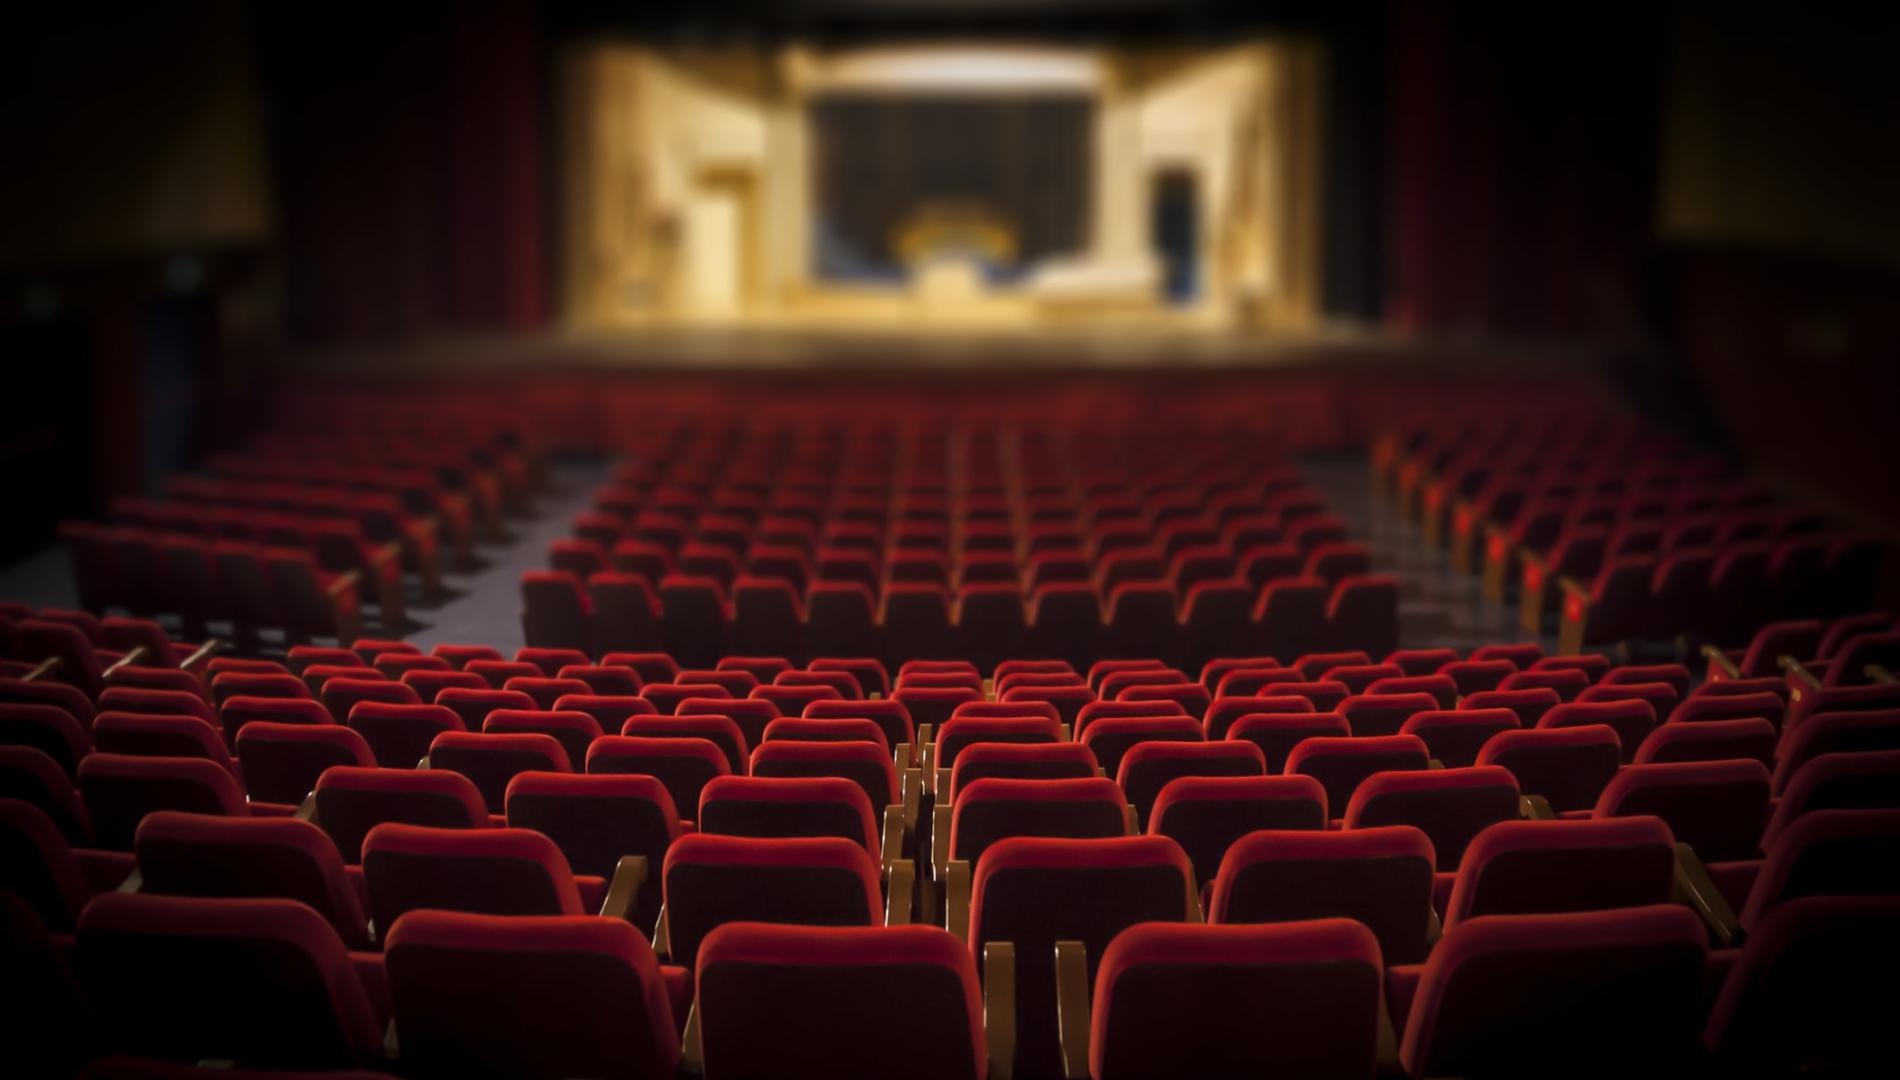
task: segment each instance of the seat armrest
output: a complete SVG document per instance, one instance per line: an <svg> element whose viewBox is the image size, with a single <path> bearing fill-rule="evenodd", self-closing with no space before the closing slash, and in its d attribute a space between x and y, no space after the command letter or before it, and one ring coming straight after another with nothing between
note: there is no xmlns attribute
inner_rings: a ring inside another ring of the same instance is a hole
<svg viewBox="0 0 1900 1080"><path fill-rule="evenodd" d="M906 861L885 863L884 870L887 888L885 918L885 926L909 925L912 921L912 912L915 900L915 868L913 863Z"/></svg>
<svg viewBox="0 0 1900 1080"><path fill-rule="evenodd" d="M907 818L904 805L892 804L884 809L881 842L881 861L886 865L899 861L902 855Z"/></svg>
<svg viewBox="0 0 1900 1080"><path fill-rule="evenodd" d="M1386 1018L1396 1035L1402 1033L1408 1021L1410 1011L1424 968L1424 963L1388 966L1385 975L1385 995L1390 1011Z"/></svg>
<svg viewBox="0 0 1900 1080"><path fill-rule="evenodd" d="M1710 676L1714 676L1718 671L1723 679L1735 679L1741 677L1740 669L1733 659L1724 650L1713 644L1703 644L1701 648L1701 654L1707 661Z"/></svg>
<svg viewBox="0 0 1900 1080"><path fill-rule="evenodd" d="M944 876L945 896L945 929L959 939L968 940L970 932L969 924L972 886L970 863L963 861L952 861L947 864Z"/></svg>
<svg viewBox="0 0 1900 1080"><path fill-rule="evenodd" d="M1591 604L1590 588L1567 574L1558 577L1558 584L1563 593L1558 633L1558 655L1575 655L1582 652Z"/></svg>
<svg viewBox="0 0 1900 1080"><path fill-rule="evenodd" d="M42 681L46 679L61 666L61 659L56 656L50 656L41 661L30 670L19 677L21 681Z"/></svg>
<svg viewBox="0 0 1900 1080"><path fill-rule="evenodd" d="M314 791L306 795L305 799L300 803L292 816L297 819L315 824L317 820L317 803Z"/></svg>
<svg viewBox="0 0 1900 1080"><path fill-rule="evenodd" d="M190 671L202 665L224 648L225 643L222 639L210 638L199 645L197 649L178 663L178 667L182 670Z"/></svg>
<svg viewBox="0 0 1900 1080"><path fill-rule="evenodd" d="M142 892L142 872L135 868L120 884L115 891L122 893L133 894Z"/></svg>
<svg viewBox="0 0 1900 1080"><path fill-rule="evenodd" d="M1130 836L1140 835L1139 818L1135 807L1131 804L1124 804L1125 835Z"/></svg>
<svg viewBox="0 0 1900 1080"><path fill-rule="evenodd" d="M138 666L150 653L145 645L138 645L124 653L120 658L104 669L102 677L108 677L120 669L131 666Z"/></svg>
<svg viewBox="0 0 1900 1080"><path fill-rule="evenodd" d="M1817 691L1822 688L1820 679L1811 672L1802 661L1788 655L1782 655L1777 658L1777 664L1786 675L1791 687L1797 691Z"/></svg>
<svg viewBox="0 0 1900 1080"><path fill-rule="evenodd" d="M916 767L908 767L900 770L900 787L902 802L902 823L906 830L915 831L921 804L921 798L924 786L924 778L922 770Z"/></svg>
<svg viewBox="0 0 1900 1080"><path fill-rule="evenodd" d="M1882 684L1891 684L1898 681L1892 671L1884 665L1875 663L1864 666L1864 673L1871 683Z"/></svg>
<svg viewBox="0 0 1900 1080"><path fill-rule="evenodd" d="M1399 1055L1399 1045L1398 1032L1393 1022L1386 994L1379 994L1375 1063L1375 1075L1382 1077L1398 1077L1403 1075L1403 1067Z"/></svg>
<svg viewBox="0 0 1900 1080"><path fill-rule="evenodd" d="M913 744L909 742L900 742L893 747L893 766L900 771L916 767L917 763L913 755Z"/></svg>
<svg viewBox="0 0 1900 1080"><path fill-rule="evenodd" d="M951 769L943 768L931 771L929 788L940 804L949 801L950 790L952 786L953 773Z"/></svg>
<svg viewBox="0 0 1900 1080"><path fill-rule="evenodd" d="M72 852L76 863L94 894L112 891L116 889L137 872L136 857L131 853L82 848L73 848Z"/></svg>
<svg viewBox="0 0 1900 1080"><path fill-rule="evenodd" d="M681 1054L680 1067L681 1075L691 1077L704 1076L703 1059L703 1049L697 1001L689 1008L681 1039Z"/></svg>
<svg viewBox="0 0 1900 1080"><path fill-rule="evenodd" d="M1484 527L1483 570L1481 581L1483 597L1493 602L1501 603L1504 598L1507 572L1513 551L1508 531L1495 523L1487 522Z"/></svg>
<svg viewBox="0 0 1900 1080"><path fill-rule="evenodd" d="M1672 891L1677 899L1697 911L1709 929L1715 948L1728 948L1740 944L1743 934L1736 915L1727 899L1715 885L1703 863L1687 843L1677 841L1674 877Z"/></svg>
<svg viewBox="0 0 1900 1080"><path fill-rule="evenodd" d="M984 946L984 1016L986 1047L990 1061L988 1075L995 1080L1012 1080L1016 1046L1015 958L1013 943L992 941Z"/></svg>
<svg viewBox="0 0 1900 1080"><path fill-rule="evenodd" d="M1557 816L1548 801L1542 794L1520 795L1519 802L1520 817L1527 820L1552 820Z"/></svg>
<svg viewBox="0 0 1900 1080"><path fill-rule="evenodd" d="M356 590L359 579L359 573L354 570L346 570L335 573L324 587L327 594L334 598Z"/></svg>
<svg viewBox="0 0 1900 1080"><path fill-rule="evenodd" d="M933 878L941 883L945 878L947 868L952 859L950 844L954 811L950 805L939 804L934 807L931 835L931 858Z"/></svg>
<svg viewBox="0 0 1900 1080"><path fill-rule="evenodd" d="M648 875L647 857L640 855L625 855L618 860L607 893L600 910L600 915L623 920L631 920L638 895Z"/></svg>
<svg viewBox="0 0 1900 1080"><path fill-rule="evenodd" d="M1089 1059L1092 1019L1087 970L1086 947L1083 942L1068 940L1054 944L1059 1039L1063 1065L1064 1080L1090 1080Z"/></svg>
<svg viewBox="0 0 1900 1080"><path fill-rule="evenodd" d="M666 906L662 904L651 940L651 945L657 957L666 960L670 960L670 932L668 912Z"/></svg>
<svg viewBox="0 0 1900 1080"><path fill-rule="evenodd" d="M1519 625L1528 632L1537 633L1541 630L1541 622L1545 597L1549 591L1548 564L1543 555L1526 550L1519 555L1521 565L1520 578Z"/></svg>

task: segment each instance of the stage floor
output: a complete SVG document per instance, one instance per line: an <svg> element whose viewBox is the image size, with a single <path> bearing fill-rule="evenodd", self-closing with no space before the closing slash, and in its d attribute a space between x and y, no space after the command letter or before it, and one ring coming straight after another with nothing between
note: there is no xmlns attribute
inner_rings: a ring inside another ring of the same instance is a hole
<svg viewBox="0 0 1900 1080"><path fill-rule="evenodd" d="M289 355L293 367L320 373L572 371L700 371L922 373L978 370L995 373L1200 371L1373 372L1384 370L1447 377L1594 380L1608 362L1604 350L1584 345L1449 337L1418 339L1363 325L1338 324L1300 333L1143 326L1055 326L1039 328L891 327L886 325L806 327L660 325L626 330L551 331L525 335L444 336L401 344L299 349Z"/></svg>

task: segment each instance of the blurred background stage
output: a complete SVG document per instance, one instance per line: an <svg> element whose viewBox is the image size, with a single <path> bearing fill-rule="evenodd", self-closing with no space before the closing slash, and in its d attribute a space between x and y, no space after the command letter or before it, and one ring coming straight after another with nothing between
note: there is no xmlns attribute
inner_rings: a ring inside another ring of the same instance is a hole
<svg viewBox="0 0 1900 1080"><path fill-rule="evenodd" d="M1893 13L1816 18L1688 0L1551 14L1470 3L1199 0L800 0L651 5L580 1L378 4L200 0L161 7L70 5L9 11L8 40L31 43L4 74L8 167L0 179L0 350L33 391L7 396L0 464L21 480L8 548L30 551L62 516L83 515L247 434L270 396L299 379L483 372L848 370L858 376L1248 370L1308 379L1576 379L1609 391L1876 520L1895 521L1896 478L1840 469L1842 460L1891 460L1900 302L1900 149L1891 137Z"/></svg>

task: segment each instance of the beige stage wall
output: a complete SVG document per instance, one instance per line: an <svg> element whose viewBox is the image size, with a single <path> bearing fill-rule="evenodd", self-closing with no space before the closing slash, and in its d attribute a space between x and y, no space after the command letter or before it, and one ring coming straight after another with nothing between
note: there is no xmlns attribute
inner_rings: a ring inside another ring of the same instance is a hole
<svg viewBox="0 0 1900 1080"><path fill-rule="evenodd" d="M562 62L563 322L573 331L663 325L815 326L841 330L930 324L1023 329L1104 322L1178 329L1307 329L1317 320L1321 50L1311 42L1272 39L1212 50L1109 50L1001 46L685 51L596 43L571 50ZM815 279L809 240L815 201L809 104L833 91L863 95L1082 95L1094 102L1092 190L1085 248L1038 265L1022 283L986 287L953 264L913 275L909 285L845 284ZM1149 235L1150 193L1160 174L1191 173L1199 206L1197 296L1190 304L1163 303Z"/></svg>

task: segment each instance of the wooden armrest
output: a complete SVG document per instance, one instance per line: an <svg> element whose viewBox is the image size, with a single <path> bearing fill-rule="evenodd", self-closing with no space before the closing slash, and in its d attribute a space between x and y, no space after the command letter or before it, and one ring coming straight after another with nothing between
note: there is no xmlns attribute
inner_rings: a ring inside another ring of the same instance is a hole
<svg viewBox="0 0 1900 1080"><path fill-rule="evenodd" d="M1063 722L1058 724L1059 736L1059 741L1065 743L1074 741L1070 723Z"/></svg>
<svg viewBox="0 0 1900 1080"><path fill-rule="evenodd" d="M933 878L940 882L944 881L948 866L951 861L950 838L953 819L953 808L948 805L938 804L933 809L933 819L931 833L931 857Z"/></svg>
<svg viewBox="0 0 1900 1080"><path fill-rule="evenodd" d="M424 755L418 762L416 768L420 770L426 770L432 767L430 763L430 756Z"/></svg>
<svg viewBox="0 0 1900 1080"><path fill-rule="evenodd" d="M383 1042L383 1051L386 1058L391 1061L399 1060L399 1041L395 1022L392 1018L387 1025Z"/></svg>
<svg viewBox="0 0 1900 1080"><path fill-rule="evenodd" d="M1091 1034L1091 1007L1087 971L1086 945L1078 941L1059 941L1054 945L1058 1028L1064 1080L1089 1080L1089 1054Z"/></svg>
<svg viewBox="0 0 1900 1080"><path fill-rule="evenodd" d="M326 593L334 598L347 592L356 590L359 582L359 573L354 570L346 570L333 575L326 588Z"/></svg>
<svg viewBox="0 0 1900 1080"><path fill-rule="evenodd" d="M1520 795L1519 804L1520 817L1527 820L1552 820L1557 816L1547 798L1541 795Z"/></svg>
<svg viewBox="0 0 1900 1080"><path fill-rule="evenodd" d="M1521 570L1520 574L1519 623L1527 632L1536 633L1540 632L1545 598L1549 591L1548 564L1544 556L1527 550L1520 553Z"/></svg>
<svg viewBox="0 0 1900 1080"><path fill-rule="evenodd" d="M1442 937L1443 931L1442 921L1434 905L1428 902L1426 906L1427 910L1427 926L1426 941L1428 948L1436 943Z"/></svg>
<svg viewBox="0 0 1900 1080"><path fill-rule="evenodd" d="M1739 668L1727 652L1713 644L1703 644L1700 651L1712 669L1720 672L1724 679L1733 679L1741 677Z"/></svg>
<svg viewBox="0 0 1900 1080"><path fill-rule="evenodd" d="M295 819L313 823L317 822L317 805L314 790L304 798L293 815Z"/></svg>
<svg viewBox="0 0 1900 1080"><path fill-rule="evenodd" d="M646 879L648 872L647 858L642 855L625 855L618 860L605 898L602 904L599 915L625 920L631 920L638 894Z"/></svg>
<svg viewBox="0 0 1900 1080"><path fill-rule="evenodd" d="M107 677L122 668L136 666L150 654L147 646L139 645L128 651L103 671L102 677Z"/></svg>
<svg viewBox="0 0 1900 1080"><path fill-rule="evenodd" d="M1725 948L1740 944L1742 929L1731 906L1710 877L1705 866L1687 843L1677 841L1674 888L1678 898L1697 911L1709 928L1717 947Z"/></svg>
<svg viewBox="0 0 1900 1080"><path fill-rule="evenodd" d="M933 794L940 803L948 801L953 777L952 770L947 768L935 769L931 779L930 788Z"/></svg>
<svg viewBox="0 0 1900 1080"><path fill-rule="evenodd" d="M666 906L663 904L657 917L655 929L651 940L651 944L656 956L663 960L670 959L670 922Z"/></svg>
<svg viewBox="0 0 1900 1080"><path fill-rule="evenodd" d="M391 541L380 545L375 545L370 548L370 557L371 564L379 568L389 564L398 562L401 557L401 541Z"/></svg>
<svg viewBox="0 0 1900 1080"><path fill-rule="evenodd" d="M1591 603L1590 589L1586 584L1568 575L1561 575L1558 579L1558 584L1563 594L1558 627L1558 655L1574 655L1582 652Z"/></svg>
<svg viewBox="0 0 1900 1080"><path fill-rule="evenodd" d="M189 671L205 663L225 646L223 639L212 638L205 641L190 655L178 664L180 669Z"/></svg>
<svg viewBox="0 0 1900 1080"><path fill-rule="evenodd" d="M1445 767L1441 759L1433 758L1428 758L1428 770L1443 770Z"/></svg>
<svg viewBox="0 0 1900 1080"><path fill-rule="evenodd" d="M1810 691L1818 691L1821 687L1820 679L1811 672L1801 660L1789 655L1782 655L1777 658L1777 664L1796 687Z"/></svg>
<svg viewBox="0 0 1900 1080"><path fill-rule="evenodd" d="M1376 1040L1375 1075L1383 1077L1403 1076L1403 1070L1399 1055L1399 1042L1397 1030L1393 1024L1385 993L1378 994L1378 1012Z"/></svg>
<svg viewBox="0 0 1900 1080"><path fill-rule="evenodd" d="M898 861L901 857L905 832L905 808L901 805L893 804L885 808L883 819L883 829L881 841L881 861L888 864Z"/></svg>
<svg viewBox="0 0 1900 1080"><path fill-rule="evenodd" d="M131 894L142 892L142 872L135 867L114 891Z"/></svg>
<svg viewBox="0 0 1900 1080"><path fill-rule="evenodd" d="M907 861L887 862L884 867L887 886L885 926L909 925L912 921L912 913L915 897L915 868L913 863Z"/></svg>
<svg viewBox="0 0 1900 1080"><path fill-rule="evenodd" d="M987 1049L990 1061L988 1075L999 1080L1012 1080L1016 1046L1015 959L1013 943L992 941L984 946L984 1018Z"/></svg>
<svg viewBox="0 0 1900 1080"><path fill-rule="evenodd" d="M921 798L924 786L923 770L911 766L900 771L900 788L902 800L902 819L905 829L915 831L921 807Z"/></svg>
<svg viewBox="0 0 1900 1080"><path fill-rule="evenodd" d="M913 757L913 744L907 741L898 743L893 749L893 763L895 768L901 772L907 769L915 768L917 764Z"/></svg>
<svg viewBox="0 0 1900 1080"><path fill-rule="evenodd" d="M1140 835L1139 820L1136 808L1131 804L1124 804L1125 830L1125 835L1130 836Z"/></svg>
<svg viewBox="0 0 1900 1080"><path fill-rule="evenodd" d="M1484 536L1481 583L1482 594L1486 599L1500 603L1504 600L1506 588L1506 574L1512 553L1512 547L1508 531L1494 523L1487 522L1484 527Z"/></svg>
<svg viewBox="0 0 1900 1080"><path fill-rule="evenodd" d="M971 895L971 870L969 862L957 860L949 862L944 873L945 897L945 929L960 939L968 941Z"/></svg>
<svg viewBox="0 0 1900 1080"><path fill-rule="evenodd" d="M1864 669L1864 673L1871 683L1890 684L1897 682L1895 675L1888 668L1881 664L1867 664Z"/></svg>
<svg viewBox="0 0 1900 1080"><path fill-rule="evenodd" d="M683 1075L696 1077L704 1075L702 1039L698 1014L698 1004L696 1000L689 1008L681 1040L681 1053L680 1068Z"/></svg>
<svg viewBox="0 0 1900 1080"><path fill-rule="evenodd" d="M61 659L55 656L46 658L20 677L20 681L43 681L61 666Z"/></svg>

